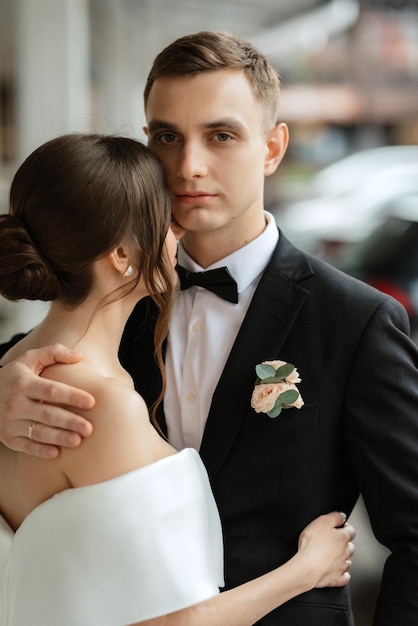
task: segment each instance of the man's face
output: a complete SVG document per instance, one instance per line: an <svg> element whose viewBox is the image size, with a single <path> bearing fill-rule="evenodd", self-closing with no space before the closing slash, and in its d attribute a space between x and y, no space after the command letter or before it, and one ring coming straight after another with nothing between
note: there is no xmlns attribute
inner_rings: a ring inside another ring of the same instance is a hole
<svg viewBox="0 0 418 626"><path fill-rule="evenodd" d="M277 128L266 132L262 107L255 97L243 71L226 69L206 72L193 76L159 78L152 86L146 108L148 144L161 157L166 169L171 195L173 216L180 225L190 233L221 232L231 237L241 234L251 240L255 223L258 230L263 208L264 176L274 172L287 145L287 136L274 139L274 152L278 151L276 143L282 142L280 158L272 157L271 134L277 134Z"/></svg>

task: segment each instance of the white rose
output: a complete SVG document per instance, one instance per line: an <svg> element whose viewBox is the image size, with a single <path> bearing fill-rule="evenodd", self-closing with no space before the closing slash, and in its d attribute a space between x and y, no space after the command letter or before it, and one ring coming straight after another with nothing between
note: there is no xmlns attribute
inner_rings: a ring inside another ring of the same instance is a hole
<svg viewBox="0 0 418 626"><path fill-rule="evenodd" d="M298 372L296 368L294 368L290 375L289 374L286 378L286 381L293 384L300 383L301 381L301 379Z"/></svg>
<svg viewBox="0 0 418 626"><path fill-rule="evenodd" d="M276 370L283 365L287 364L286 363L285 361L277 360L273 360L271 361L263 361L262 364L269 365L273 366Z"/></svg>
<svg viewBox="0 0 418 626"><path fill-rule="evenodd" d="M289 387L285 382L280 383L273 383L256 385L253 391L251 401L251 405L257 413L264 412L262 413L267 413L273 408L278 397L282 392L286 391Z"/></svg>

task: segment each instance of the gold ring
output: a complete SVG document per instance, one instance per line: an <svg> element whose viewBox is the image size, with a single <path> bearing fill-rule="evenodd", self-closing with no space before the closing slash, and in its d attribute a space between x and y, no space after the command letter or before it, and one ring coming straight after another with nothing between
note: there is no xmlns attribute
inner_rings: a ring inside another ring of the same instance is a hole
<svg viewBox="0 0 418 626"><path fill-rule="evenodd" d="M30 426L28 428L28 437L31 441L32 439L32 432L34 427L36 423L37 422L32 422Z"/></svg>

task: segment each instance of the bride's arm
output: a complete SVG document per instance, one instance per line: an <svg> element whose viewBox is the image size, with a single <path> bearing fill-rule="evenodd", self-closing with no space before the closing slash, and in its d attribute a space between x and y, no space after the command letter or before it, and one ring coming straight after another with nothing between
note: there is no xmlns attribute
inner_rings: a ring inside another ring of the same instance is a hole
<svg viewBox="0 0 418 626"><path fill-rule="evenodd" d="M282 566L265 575L189 608L158 618L141 622L130 626L225 626L251 626L264 616L290 599L315 587L340 586L346 585L350 579L349 569L354 548L352 543L355 533L351 525L346 524L341 528L337 527L344 523L345 517L340 513L334 512L316 519L304 529L299 538L299 549L296 555Z"/></svg>

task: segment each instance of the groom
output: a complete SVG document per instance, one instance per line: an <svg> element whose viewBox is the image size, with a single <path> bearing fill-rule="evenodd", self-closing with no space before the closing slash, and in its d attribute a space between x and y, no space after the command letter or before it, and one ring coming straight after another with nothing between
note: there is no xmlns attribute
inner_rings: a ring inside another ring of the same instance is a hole
<svg viewBox="0 0 418 626"><path fill-rule="evenodd" d="M263 211L264 177L274 173L287 149L288 128L278 121L279 80L273 68L250 44L228 34L198 33L178 40L157 55L144 92L148 143L164 162L171 192L174 220L187 232L179 246L179 263L184 289L177 297L166 353L168 387L160 420L174 446L196 446L205 462L221 514L225 536L227 586L231 587L265 572L288 559L295 550L299 531L317 515L336 509L350 513L361 492L377 539L392 551L384 570L374 626L418 625L418 353L410 338L406 313L397 302L296 249L275 226L272 216ZM40 369L39 360L47 363L50 357L45 350L1 370L0 436L7 445L42 455L51 449L39 449L39 442L66 444L66 432L51 429L50 422L66 430L77 429L81 421L62 410L32 401L50 398L51 388L27 371ZM316 589L287 603L259 622L265 626L347 626L353 624L348 588ZM138 389L150 406L160 392L160 378L151 354L153 318L141 302L129 320L121 346L121 361L134 378ZM286 407L275 419L251 407L257 365L268 359L291 363L298 369L301 408ZM218 285L196 286L185 281L202 281L190 273L228 267L223 286L227 300L215 293ZM85 395L56 388L53 402L77 405ZM29 425L34 441L28 441Z"/></svg>

